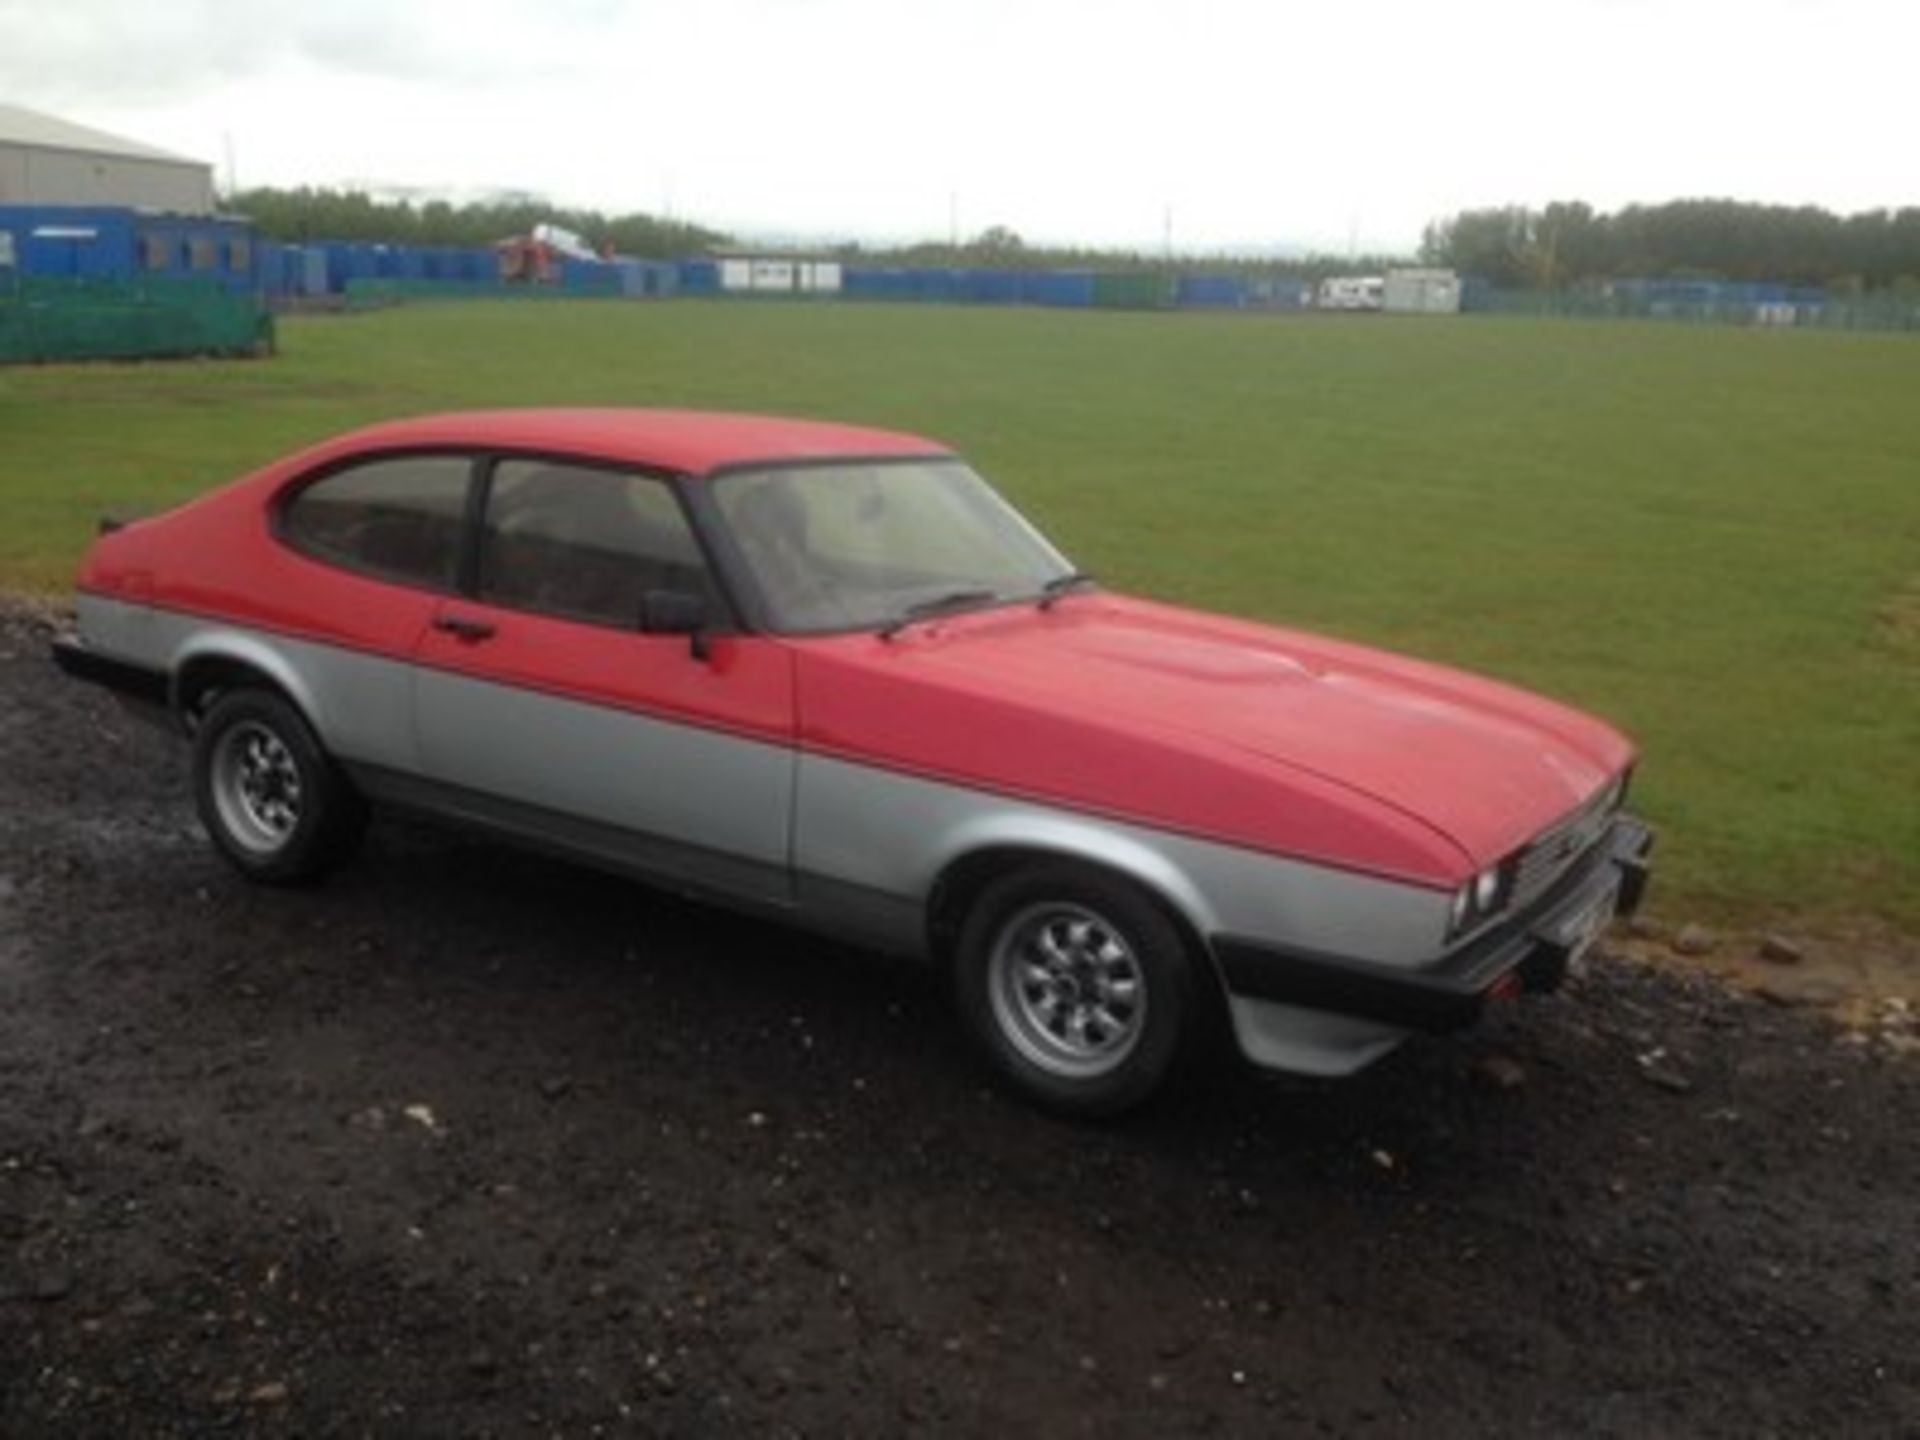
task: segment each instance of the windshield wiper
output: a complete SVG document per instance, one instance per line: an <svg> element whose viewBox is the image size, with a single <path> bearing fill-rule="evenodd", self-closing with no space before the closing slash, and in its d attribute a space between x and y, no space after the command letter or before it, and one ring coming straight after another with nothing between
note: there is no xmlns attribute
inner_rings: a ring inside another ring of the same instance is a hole
<svg viewBox="0 0 1920 1440"><path fill-rule="evenodd" d="M1038 608L1045 610L1049 609L1070 590L1094 583L1094 578L1089 572L1071 571L1048 580L1042 587L1038 600Z"/></svg>
<svg viewBox="0 0 1920 1440"><path fill-rule="evenodd" d="M880 639L889 639L914 621L995 601L999 598L997 591L983 588L964 588L944 593L908 606L876 632Z"/></svg>

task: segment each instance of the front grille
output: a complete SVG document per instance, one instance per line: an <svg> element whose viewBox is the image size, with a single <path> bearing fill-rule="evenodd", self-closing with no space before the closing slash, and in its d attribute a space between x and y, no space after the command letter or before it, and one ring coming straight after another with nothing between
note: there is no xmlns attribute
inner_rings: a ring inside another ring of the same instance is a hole
<svg viewBox="0 0 1920 1440"><path fill-rule="evenodd" d="M1535 839L1519 855L1513 880L1511 906L1521 909L1542 894L1601 840L1620 804L1622 793L1620 785L1611 783L1579 809Z"/></svg>

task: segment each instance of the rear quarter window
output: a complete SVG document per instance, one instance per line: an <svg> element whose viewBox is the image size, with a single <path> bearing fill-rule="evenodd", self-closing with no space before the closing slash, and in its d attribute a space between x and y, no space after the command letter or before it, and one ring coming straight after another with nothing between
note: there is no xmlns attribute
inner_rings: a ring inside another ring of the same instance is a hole
<svg viewBox="0 0 1920 1440"><path fill-rule="evenodd" d="M655 478L596 468L505 459L494 470L480 545L478 596L493 603L544 612L563 618L635 628L646 592L658 590L701 595L716 612L721 603L692 530L668 484Z"/></svg>
<svg viewBox="0 0 1920 1440"><path fill-rule="evenodd" d="M298 489L286 503L279 519L282 540L315 558L396 581L436 589L452 589L458 572L464 518L473 465L466 456L401 456L366 462L333 472Z"/></svg>

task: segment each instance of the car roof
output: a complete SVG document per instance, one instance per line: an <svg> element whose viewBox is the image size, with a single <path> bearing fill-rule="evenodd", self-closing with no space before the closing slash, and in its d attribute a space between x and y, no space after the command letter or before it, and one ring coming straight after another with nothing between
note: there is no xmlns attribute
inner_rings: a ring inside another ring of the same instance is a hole
<svg viewBox="0 0 1920 1440"><path fill-rule="evenodd" d="M832 459L950 454L948 447L910 434L813 420L716 412L633 408L486 410L441 414L383 423L340 438L340 447L350 450L434 446L480 447L574 455L699 475L740 465Z"/></svg>

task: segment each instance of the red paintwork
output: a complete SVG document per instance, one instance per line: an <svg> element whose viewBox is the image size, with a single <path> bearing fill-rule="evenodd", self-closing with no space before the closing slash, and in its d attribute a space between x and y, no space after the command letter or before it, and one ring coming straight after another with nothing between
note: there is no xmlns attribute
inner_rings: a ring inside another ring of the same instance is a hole
<svg viewBox="0 0 1920 1440"><path fill-rule="evenodd" d="M685 642L636 637L458 602L345 573L281 547L268 533L268 503L289 480L358 453L413 447L540 450L701 475L733 464L852 455L947 454L917 437L802 421L638 411L529 411L431 417L374 427L301 453L170 513L102 537L84 564L81 589L496 678L853 760L1323 863L1449 888L1523 844L1632 763L1631 745L1603 723L1537 696L1459 672L1313 636L1098 593L1073 594L1046 612L1026 604L909 627L888 641L869 634L807 639L749 638L719 641L710 667L687 659ZM471 647L428 627L442 603L495 620L498 639ZM621 642L661 662L629 665Z"/></svg>
<svg viewBox="0 0 1920 1440"><path fill-rule="evenodd" d="M287 555L276 546L235 556L227 546L253 547L266 536L265 507L289 480L330 464L383 451L432 448L520 451L575 456L700 477L736 465L843 457L946 455L946 446L902 433L810 420L686 411L622 409L530 409L444 414L387 422L345 434L286 457L176 510L103 538L83 563L79 588L121 593L141 563L134 559L168 543L155 538L163 530L174 536L190 525L197 562L217 556L241 565L245 573ZM280 576L262 572L239 592L248 607L281 598ZM303 631L315 617L326 627L340 618L310 605L297 593L285 596L294 621ZM175 576L174 583L189 586L206 576Z"/></svg>
<svg viewBox="0 0 1920 1440"><path fill-rule="evenodd" d="M346 435L286 462L298 470L336 455L370 450L446 446L571 454L700 476L718 469L761 461L786 461L854 456L940 455L950 453L943 445L907 434L811 420L686 411L618 409L551 409L456 413L389 422Z"/></svg>
<svg viewBox="0 0 1920 1440"><path fill-rule="evenodd" d="M496 633L479 644L441 630L429 629L421 639L415 658L434 668L601 705L632 710L773 743L792 743L794 727L794 660L786 643L761 636L715 637L707 664L691 661L687 637L623 632L458 598L441 601L434 610L493 624Z"/></svg>
<svg viewBox="0 0 1920 1440"><path fill-rule="evenodd" d="M1631 747L1608 726L1568 708L1495 682L1357 646L1116 596L1090 594L1066 599L1047 612L1023 605L910 628L890 642L866 634L800 642L801 741L811 749L1116 815L1228 842L1448 886L1510 853L1594 793L1632 760Z"/></svg>

